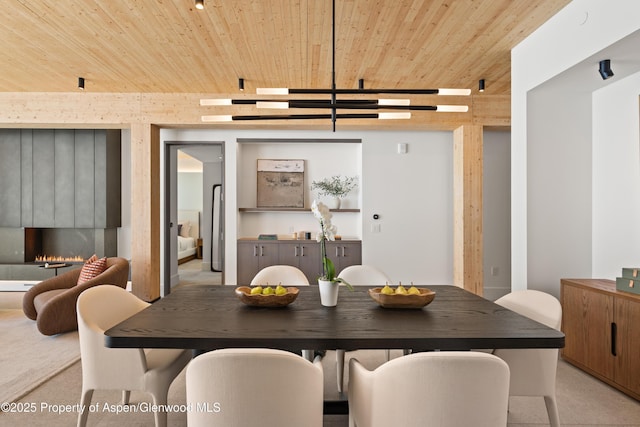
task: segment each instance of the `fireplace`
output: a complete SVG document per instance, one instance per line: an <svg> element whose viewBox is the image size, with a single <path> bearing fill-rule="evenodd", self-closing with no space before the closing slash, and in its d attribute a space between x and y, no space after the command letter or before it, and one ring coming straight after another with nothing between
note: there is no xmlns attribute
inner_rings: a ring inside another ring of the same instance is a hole
<svg viewBox="0 0 640 427"><path fill-rule="evenodd" d="M0 239L4 242L2 246L7 249L0 251L0 263L35 263L54 262L81 263L94 254L101 256L117 256L117 228L101 229L67 228L34 228L12 229L0 229Z"/></svg>
<svg viewBox="0 0 640 427"><path fill-rule="evenodd" d="M115 256L117 252L117 234L116 229L91 229L69 228L25 228L25 262L47 262L51 261L82 262L95 254L99 256Z"/></svg>

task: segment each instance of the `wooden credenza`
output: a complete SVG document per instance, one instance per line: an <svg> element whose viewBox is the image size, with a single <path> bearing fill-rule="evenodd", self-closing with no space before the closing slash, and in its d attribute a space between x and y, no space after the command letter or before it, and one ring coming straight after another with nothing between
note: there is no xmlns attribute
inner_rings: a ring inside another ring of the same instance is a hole
<svg viewBox="0 0 640 427"><path fill-rule="evenodd" d="M322 273L322 264L320 254L320 244L314 240L268 240L240 239L237 243L237 281L239 285L248 285L259 270L270 265L291 265L297 267L303 271L310 283L317 283L317 279ZM337 240L326 243L327 255L333 262L338 273L347 266L361 264L361 240Z"/></svg>
<svg viewBox="0 0 640 427"><path fill-rule="evenodd" d="M603 279L561 279L561 301L563 309L562 329L565 334L565 346L561 354L565 360L634 398L640 401L640 295L616 290L615 281Z"/></svg>

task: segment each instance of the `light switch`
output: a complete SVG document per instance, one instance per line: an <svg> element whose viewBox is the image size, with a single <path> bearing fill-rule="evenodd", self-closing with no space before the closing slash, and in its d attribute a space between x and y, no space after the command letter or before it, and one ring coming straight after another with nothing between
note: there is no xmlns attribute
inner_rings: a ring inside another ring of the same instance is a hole
<svg viewBox="0 0 640 427"><path fill-rule="evenodd" d="M397 148L398 154L406 154L408 150L408 144L406 143L398 143Z"/></svg>

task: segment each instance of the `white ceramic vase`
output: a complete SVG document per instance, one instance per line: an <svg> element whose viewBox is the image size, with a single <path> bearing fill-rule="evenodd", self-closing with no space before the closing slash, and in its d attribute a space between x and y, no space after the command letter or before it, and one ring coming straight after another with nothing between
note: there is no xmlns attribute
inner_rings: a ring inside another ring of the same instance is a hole
<svg viewBox="0 0 640 427"><path fill-rule="evenodd" d="M321 302L322 305L328 307L333 307L337 305L338 296L339 288L338 282L322 280L318 280L319 289Z"/></svg>
<svg viewBox="0 0 640 427"><path fill-rule="evenodd" d="M326 204L329 209L339 209L341 204L341 200L339 197L335 196L333 196L326 201Z"/></svg>

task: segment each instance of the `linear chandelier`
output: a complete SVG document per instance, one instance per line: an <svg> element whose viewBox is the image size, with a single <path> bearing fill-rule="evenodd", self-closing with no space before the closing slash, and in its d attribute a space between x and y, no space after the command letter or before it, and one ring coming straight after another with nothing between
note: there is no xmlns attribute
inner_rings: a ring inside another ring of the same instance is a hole
<svg viewBox="0 0 640 427"><path fill-rule="evenodd" d="M255 105L257 109L285 109L289 110L312 109L327 109L328 113L314 114L266 114L244 115L203 115L200 120L207 122L251 121L270 120L297 120L330 119L335 133L337 119L411 119L411 111L468 112L468 105L411 105L410 99L338 99L338 95L400 95L404 94L419 95L467 96L471 93L471 89L364 89L364 79L359 79L359 89L337 89L335 80L335 35L336 31L335 16L335 0L332 0L332 84L330 89L256 88L256 94L273 97L268 99L200 99L200 106L214 106ZM302 94L307 95L330 95L330 99L295 99L277 98L281 96ZM341 112L337 110L371 110L367 112ZM244 90L244 79L240 78L239 83L240 90Z"/></svg>

